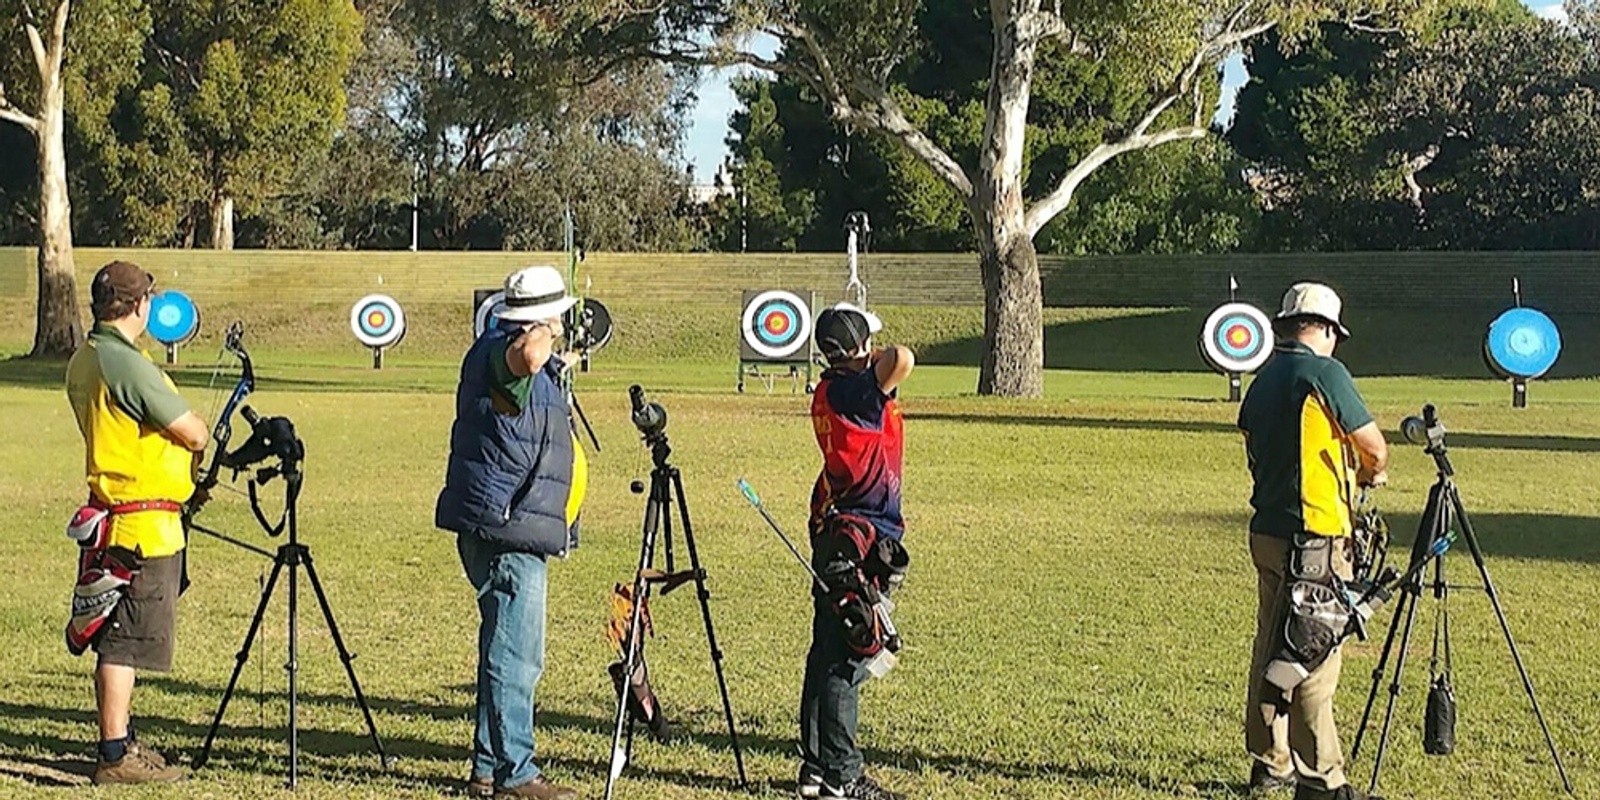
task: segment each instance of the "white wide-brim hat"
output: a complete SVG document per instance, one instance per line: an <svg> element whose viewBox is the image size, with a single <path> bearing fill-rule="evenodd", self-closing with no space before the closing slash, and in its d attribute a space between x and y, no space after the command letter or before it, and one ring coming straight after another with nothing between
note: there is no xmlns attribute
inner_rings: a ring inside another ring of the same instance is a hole
<svg viewBox="0 0 1600 800"><path fill-rule="evenodd" d="M1320 283L1302 282L1294 285L1284 295L1278 319L1301 317L1315 318L1332 324L1342 339L1350 338L1350 332L1340 321L1342 302L1339 296L1332 288Z"/></svg>
<svg viewBox="0 0 1600 800"><path fill-rule="evenodd" d="M558 318L578 302L578 298L568 296L563 279L559 271L549 266L531 266L515 272L506 279L504 293L504 306L494 314L500 319L516 322L536 322Z"/></svg>

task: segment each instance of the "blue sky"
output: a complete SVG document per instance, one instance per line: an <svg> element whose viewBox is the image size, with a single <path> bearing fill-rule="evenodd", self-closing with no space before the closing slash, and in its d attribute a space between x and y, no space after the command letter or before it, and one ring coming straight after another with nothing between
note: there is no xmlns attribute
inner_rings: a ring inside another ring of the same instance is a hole
<svg viewBox="0 0 1600 800"><path fill-rule="evenodd" d="M686 142L686 154L693 169L695 183L709 183L726 152L724 141L728 133L728 120L737 103L728 82L734 71L730 69L707 70L703 77ZM1234 91L1244 82L1246 74L1241 58L1235 57L1225 65L1224 84ZM1560 0L1524 0L1525 4L1542 16L1559 19L1565 17ZM1233 101L1232 91L1227 91L1217 114L1222 120L1231 117Z"/></svg>

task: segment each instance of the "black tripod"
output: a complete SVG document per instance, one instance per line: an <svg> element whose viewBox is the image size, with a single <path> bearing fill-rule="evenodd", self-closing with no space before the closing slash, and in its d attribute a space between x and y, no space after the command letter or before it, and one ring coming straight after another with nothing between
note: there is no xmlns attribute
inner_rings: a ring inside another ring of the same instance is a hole
<svg viewBox="0 0 1600 800"><path fill-rule="evenodd" d="M258 470L249 487L252 512L269 535L277 536L287 527L289 541L277 549L273 566L244 641L236 656L236 665L194 766L201 769L207 763L216 734L244 667L281 572L288 566L288 659L285 668L288 673L289 712L289 768L287 786L292 789L297 786L298 768L297 688L298 659L297 638L298 592L297 569L304 567L321 608L332 639L341 658L382 765L388 768L388 759L351 663L355 658L346 648L315 568L309 547L298 541L297 502L304 477L299 465L304 456L303 443L295 436L292 424L284 416L262 420L247 407L242 411L255 430L250 440L223 461L223 465L238 470L275 455L280 463ZM260 506L256 488L281 475L285 483L285 513L277 525L270 524Z"/></svg>
<svg viewBox="0 0 1600 800"><path fill-rule="evenodd" d="M1429 557L1435 541L1450 534L1455 522L1468 546L1501 629L1564 788L1570 795L1573 791L1502 608L1477 539L1453 479L1454 473L1444 441L1445 428L1437 421L1434 406L1427 405L1422 418L1410 417L1402 425L1407 440L1426 444L1426 452L1435 459L1439 477L1431 490L1413 547L1412 562ZM1373 673L1373 682L1351 754L1352 762L1358 755L1397 636L1401 639L1368 791L1376 792L1388 739L1418 605L1425 587L1440 601L1443 614L1451 589L1480 589L1476 586L1452 586L1445 581L1444 554L1440 554L1434 565L1432 582L1424 583L1424 569L1416 569L1399 587L1400 595L1378 664ZM1448 664L1448 628L1444 639ZM1403 633L1399 633L1403 617Z"/></svg>
<svg viewBox="0 0 1600 800"><path fill-rule="evenodd" d="M632 589L632 607L617 702L610 768L605 793L606 800L612 798L616 781L631 756L635 721L628 708L629 685L643 656L644 640L641 630L642 613L652 586L664 583L663 594L692 579L696 587L711 656L735 758L740 788L749 786L722 664L723 654L717 644L709 604L710 593L706 587L706 575L699 558L679 470L669 463L671 449L665 432L666 412L658 403L645 403L643 390L637 384L630 389L633 406L633 421L650 447L654 463L645 513L639 563ZM672 516L674 501L682 524L682 533L691 564L689 573L675 573ZM666 573L654 569L658 535L664 538Z"/></svg>

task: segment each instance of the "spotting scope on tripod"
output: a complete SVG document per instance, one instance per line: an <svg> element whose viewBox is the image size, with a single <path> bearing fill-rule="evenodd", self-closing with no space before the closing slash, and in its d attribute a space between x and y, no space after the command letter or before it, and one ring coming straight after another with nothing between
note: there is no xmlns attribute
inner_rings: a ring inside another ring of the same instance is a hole
<svg viewBox="0 0 1600 800"><path fill-rule="evenodd" d="M1412 566L1397 588L1399 596L1378 664L1374 671L1369 696L1351 752L1352 761L1359 755L1387 667L1394 657L1394 671L1367 792L1376 792L1407 657L1417 609L1426 589L1438 603L1433 655L1430 661L1431 684L1424 747L1430 754L1443 755L1454 750L1455 701L1450 676L1449 596L1453 589L1482 589L1488 597L1563 787L1570 794L1574 792L1518 649L1454 478L1455 473L1445 441L1446 429L1432 404L1424 406L1420 417L1407 417L1400 428L1406 440L1422 446L1435 462L1438 478L1431 489L1412 550ZM1481 580L1481 587L1449 584L1445 577L1445 550L1434 552L1437 541L1458 534L1466 543ZM1425 577L1428 570L1419 568L1432 558L1432 580Z"/></svg>
<svg viewBox="0 0 1600 800"><path fill-rule="evenodd" d="M631 758L635 716L630 714L629 689L644 661L643 616L652 588L659 586L663 596L676 587L694 582L735 760L739 786L748 787L740 742L723 669L723 652L718 645L709 604L710 594L690 519L681 473L670 461L672 449L666 432L668 416L664 407L648 400L642 387L636 384L630 387L631 419L652 454L653 463L643 524L639 559L630 594L632 604L625 632L612 743L612 754L604 797L613 798L616 783ZM688 571L676 571L673 537L674 509L681 524L681 533L690 561ZM665 545L665 572L654 568L658 543ZM643 492L643 484L635 484L634 493Z"/></svg>

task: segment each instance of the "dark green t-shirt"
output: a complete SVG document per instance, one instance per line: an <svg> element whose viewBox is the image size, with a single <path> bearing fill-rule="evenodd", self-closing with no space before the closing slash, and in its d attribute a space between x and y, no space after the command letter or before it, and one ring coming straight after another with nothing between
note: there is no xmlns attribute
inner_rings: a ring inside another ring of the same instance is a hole
<svg viewBox="0 0 1600 800"><path fill-rule="evenodd" d="M151 429L163 429L191 410L188 403L178 394L160 368L114 326L101 322L94 326L87 337L97 345L94 352L98 355L99 377L113 401L135 421Z"/></svg>
<svg viewBox="0 0 1600 800"><path fill-rule="evenodd" d="M532 375L520 377L513 374L507 362L506 354L513 339L508 337L494 342L490 345L489 358L493 374L491 384L497 406L505 403L505 408L499 409L504 413L512 414L519 413L526 405L532 389Z"/></svg>
<svg viewBox="0 0 1600 800"><path fill-rule="evenodd" d="M1349 534L1354 455L1348 440L1349 433L1374 421L1345 366L1334 358L1320 356L1296 341L1277 344L1272 357L1256 376L1242 404L1237 423L1245 433L1248 458L1254 481L1252 531L1286 537L1304 531L1333 536Z"/></svg>

